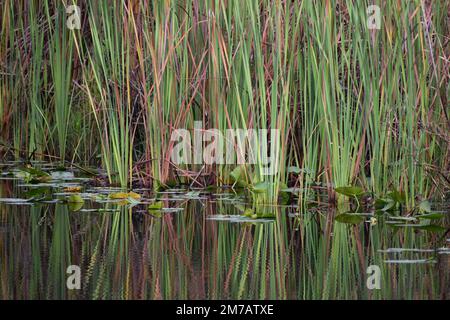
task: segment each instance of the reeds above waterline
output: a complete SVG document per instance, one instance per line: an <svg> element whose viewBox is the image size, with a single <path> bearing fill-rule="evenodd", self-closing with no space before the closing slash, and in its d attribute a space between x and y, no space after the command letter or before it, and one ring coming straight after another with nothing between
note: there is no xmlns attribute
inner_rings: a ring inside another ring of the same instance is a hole
<svg viewBox="0 0 450 320"><path fill-rule="evenodd" d="M280 148L274 158L279 169L276 175L263 177L259 163L245 168L245 182L249 185L267 181L270 191L256 196L258 202L275 202L285 185L305 190L313 184L323 183L332 197L334 186L361 185L365 190L381 193L394 189L403 190L411 206L416 195L442 194L448 179L449 162L448 75L448 1L380 1L381 25L380 30L369 30L366 26L368 1L210 1L67 1L45 0L23 1L3 0L0 27L0 128L2 152L9 156L50 155L82 163L101 165L107 169L110 181L125 186L138 179L157 188L176 181L197 184L196 175L183 174L187 171L210 175L209 184L229 184L233 165L206 166L197 164L177 166L171 162L171 132L179 128L192 130L194 121L202 121L204 129L252 128L279 129L281 134ZM65 7L77 4L81 10L80 30L69 30L65 23ZM289 172L288 167L296 167L295 173ZM300 197L308 197L307 190Z"/></svg>

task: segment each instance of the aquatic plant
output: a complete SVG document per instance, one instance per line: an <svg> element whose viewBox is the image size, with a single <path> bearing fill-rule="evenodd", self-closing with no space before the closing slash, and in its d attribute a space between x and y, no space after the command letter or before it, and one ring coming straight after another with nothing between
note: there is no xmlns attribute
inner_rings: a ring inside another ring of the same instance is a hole
<svg viewBox="0 0 450 320"><path fill-rule="evenodd" d="M334 191L336 187L358 185L378 195L394 189L405 193L405 207L414 208L417 196L443 195L449 184L448 60L445 53L449 3L444 1L389 1L381 3L381 29L367 29L367 8L371 1L303 1L285 2L269 0L239 1L107 1L5 0L2 12L0 46L0 153L3 157L71 160L86 165L106 167L109 182L126 188L137 182L158 189L181 183L197 187L236 183L236 170L240 171L238 184L253 192L254 202L260 206L294 194L300 203L315 196L311 188L325 188L331 200L343 201L345 197ZM253 165L188 163L179 166L170 161L174 143L170 138L175 129L186 129L198 135L212 129L277 129L281 133L279 141L268 141L279 146L271 158L278 170L275 175L263 175L264 164L259 157ZM66 7L76 4L81 8L80 29L69 30L66 25ZM201 129L195 128L195 121L201 121Z"/></svg>

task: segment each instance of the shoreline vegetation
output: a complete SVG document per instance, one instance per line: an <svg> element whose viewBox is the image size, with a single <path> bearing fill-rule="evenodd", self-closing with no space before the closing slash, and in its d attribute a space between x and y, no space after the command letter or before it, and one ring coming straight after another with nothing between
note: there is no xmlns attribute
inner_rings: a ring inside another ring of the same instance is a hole
<svg viewBox="0 0 450 320"><path fill-rule="evenodd" d="M277 203L285 192L296 193L299 203L311 198L311 187L324 188L331 202L347 197L356 197L364 191L377 196L404 199L405 207L412 208L423 199L444 197L449 189L450 164L449 159L450 132L449 109L449 1L380 1L381 29L367 29L367 8L373 1L299 1L289 2L272 0L250 1L109 1L3 0L0 24L0 161L16 159L60 162L61 166L75 165L83 169L105 168L107 184L131 188L137 183L157 190L180 184L201 187L230 185L250 190L256 203ZM175 129L193 131L195 122L201 122L203 130L258 129L280 131L280 148L269 157L276 163L276 175L262 175L264 165L194 164L175 165L170 159L175 143L170 139ZM80 29L68 30L66 8L71 5L80 6Z"/></svg>

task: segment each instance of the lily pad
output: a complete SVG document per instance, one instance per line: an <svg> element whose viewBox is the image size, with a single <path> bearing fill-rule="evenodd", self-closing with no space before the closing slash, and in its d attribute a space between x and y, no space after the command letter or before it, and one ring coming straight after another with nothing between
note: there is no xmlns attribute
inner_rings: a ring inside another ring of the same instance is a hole
<svg viewBox="0 0 450 320"><path fill-rule="evenodd" d="M131 203L133 204L137 204L141 198L142 197L138 194L132 191L130 192L120 192L112 193L109 195L109 199L114 200L121 200L124 202L120 204L123 204Z"/></svg>
<svg viewBox="0 0 450 320"><path fill-rule="evenodd" d="M388 218L392 220L403 221L407 222L410 221L414 221L418 220L414 217L404 216L391 216Z"/></svg>
<svg viewBox="0 0 450 320"><path fill-rule="evenodd" d="M124 192L118 192L114 193L111 193L109 196L110 199L118 200L121 199L127 199L128 197L128 193Z"/></svg>
<svg viewBox="0 0 450 320"><path fill-rule="evenodd" d="M30 199L11 198L0 198L0 203L15 204L19 205L22 204L30 204Z"/></svg>
<svg viewBox="0 0 450 320"><path fill-rule="evenodd" d="M79 211L83 208L84 204L84 202L68 202L68 209L73 212Z"/></svg>
<svg viewBox="0 0 450 320"><path fill-rule="evenodd" d="M424 200L426 201L424 201L420 202L419 207L419 208L421 212L425 212L427 213L431 212L431 206L429 202L429 201Z"/></svg>
<svg viewBox="0 0 450 320"><path fill-rule="evenodd" d="M339 214L339 215L335 217L335 219L337 222L349 224L358 224L364 221L365 220L364 216L356 214L344 213L343 214Z"/></svg>
<svg viewBox="0 0 450 320"><path fill-rule="evenodd" d="M436 251L433 249L429 249L403 248L387 248L389 249L381 250L377 250L378 252L383 253L402 253L406 252L423 253L432 253Z"/></svg>
<svg viewBox="0 0 450 320"><path fill-rule="evenodd" d="M420 230L428 231L429 232L436 233L445 232L447 229L441 226L437 225L430 224L428 225L417 225L413 227Z"/></svg>
<svg viewBox="0 0 450 320"><path fill-rule="evenodd" d="M27 181L31 178L31 174L27 172L18 170L19 171L14 171L14 173L13 173L15 178L21 179Z"/></svg>
<svg viewBox="0 0 450 320"><path fill-rule="evenodd" d="M208 220L221 221L219 222L241 223L271 223L275 221L272 219L268 219L253 217L247 217L239 215L211 215L207 217Z"/></svg>
<svg viewBox="0 0 450 320"><path fill-rule="evenodd" d="M82 187L80 186L68 186L64 188L63 191L69 193L77 193L81 191L82 189Z"/></svg>
<svg viewBox="0 0 450 320"><path fill-rule="evenodd" d="M70 203L84 203L84 199L82 198L80 194L72 194L74 195L70 195L67 199L67 202Z"/></svg>
<svg viewBox="0 0 450 320"><path fill-rule="evenodd" d="M253 192L258 193L264 193L268 191L270 186L271 185L267 182L258 182L260 183L256 183L252 188Z"/></svg>
<svg viewBox="0 0 450 320"><path fill-rule="evenodd" d="M421 219L436 220L444 218L445 216L444 214L436 212L437 213L431 213L419 215L416 217L419 219Z"/></svg>
<svg viewBox="0 0 450 320"><path fill-rule="evenodd" d="M436 263L436 261L431 259L410 259L412 260L404 259L401 259L397 260L386 260L383 262L390 264L421 264L432 263Z"/></svg>
<svg viewBox="0 0 450 320"><path fill-rule="evenodd" d="M160 210L148 210L149 214L150 214L155 217L157 218L161 218L163 216L163 212Z"/></svg>
<svg viewBox="0 0 450 320"><path fill-rule="evenodd" d="M18 170L29 173L31 175L37 177L50 176L48 173L39 169L31 167L25 167L18 169Z"/></svg>
<svg viewBox="0 0 450 320"><path fill-rule="evenodd" d="M32 200L42 199L48 197L51 193L51 188L49 187L40 187L36 188L31 188L25 193L26 197Z"/></svg>
<svg viewBox="0 0 450 320"><path fill-rule="evenodd" d="M133 200L137 200L141 199L141 196L138 194L132 191L131 190L128 194L128 198L135 199Z"/></svg>
<svg viewBox="0 0 450 320"><path fill-rule="evenodd" d="M51 178L54 180L70 180L74 178L75 178L74 173L70 171L54 171L52 172L51 173Z"/></svg>
<svg viewBox="0 0 450 320"><path fill-rule="evenodd" d="M244 215L246 217L252 217L254 213L253 209L249 208L245 209L243 216Z"/></svg>
<svg viewBox="0 0 450 320"><path fill-rule="evenodd" d="M364 194L364 190L360 187L356 186L349 186L345 187L341 187L335 188L335 191L346 196L353 197L362 196L360 195Z"/></svg>
<svg viewBox="0 0 450 320"><path fill-rule="evenodd" d="M395 209L396 202L392 199L391 198L385 199L381 199L381 198L375 200L375 207L377 210L381 210L385 212L390 210Z"/></svg>
<svg viewBox="0 0 450 320"><path fill-rule="evenodd" d="M148 208L149 211L161 210L163 207L163 202L161 201L159 201L149 205Z"/></svg>
<svg viewBox="0 0 450 320"><path fill-rule="evenodd" d="M274 213L270 212L265 212L267 213L263 213L257 214L257 219L275 219L276 217L276 215Z"/></svg>

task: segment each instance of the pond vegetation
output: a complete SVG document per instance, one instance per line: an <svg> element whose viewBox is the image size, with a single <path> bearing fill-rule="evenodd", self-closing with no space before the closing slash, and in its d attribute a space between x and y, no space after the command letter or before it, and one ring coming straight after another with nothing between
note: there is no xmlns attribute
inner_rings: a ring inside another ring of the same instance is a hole
<svg viewBox="0 0 450 320"><path fill-rule="evenodd" d="M266 207L272 215L253 216L254 207L251 194L233 192L230 188L202 189L177 188L158 192L143 187L127 193L116 187L100 187L80 170L62 171L57 165L33 163L34 167L45 167L51 179L30 183L18 174L17 163L3 164L0 180L0 255L2 263L0 282L0 298L5 299L294 299L447 299L450 291L450 275L448 271L450 259L450 208L448 204L423 202L411 211L402 211L402 201L390 205L389 199L378 205L373 202L345 203L336 207L328 206L326 192L316 191L318 201L309 203L306 210L295 203ZM66 267L77 264L83 271L82 290L66 290ZM369 265L379 266L382 276L381 290L369 290L366 284Z"/></svg>
<svg viewBox="0 0 450 320"><path fill-rule="evenodd" d="M0 23L0 299L74 298L149 298L358 299L444 299L450 297L449 260L450 121L448 104L449 44L448 1L382 1L382 28L367 29L367 8L373 1L292 1L258 0L246 1L115 1L3 0ZM250 164L174 163L172 133L181 128L197 136L211 130L249 129L280 130L279 141L268 141L279 146L270 157L278 171L266 176L261 158ZM79 264L85 270L82 291L66 291L66 265ZM366 281L368 265L378 265L383 273L381 290L367 290ZM66 8L75 3L81 10L80 28L68 29Z"/></svg>

